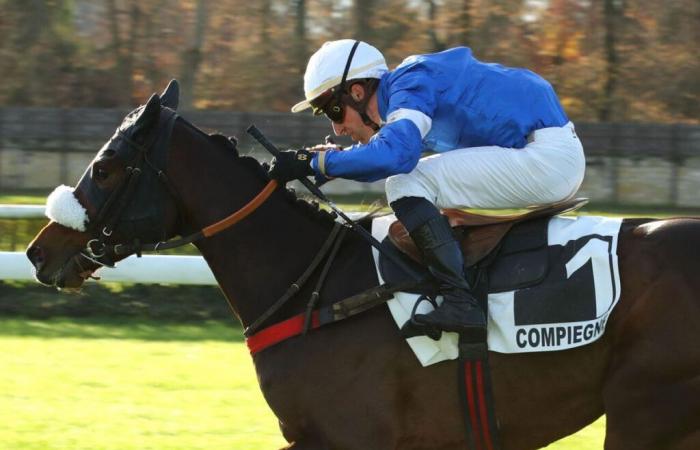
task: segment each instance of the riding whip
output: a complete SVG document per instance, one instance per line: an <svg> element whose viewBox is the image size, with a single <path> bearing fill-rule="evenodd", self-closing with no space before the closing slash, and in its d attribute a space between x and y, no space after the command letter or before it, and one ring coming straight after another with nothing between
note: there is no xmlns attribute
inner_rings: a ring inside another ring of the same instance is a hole
<svg viewBox="0 0 700 450"><path fill-rule="evenodd" d="M314 195L324 202L356 232L366 240L382 254L388 258L398 267L412 278L419 281L426 277L418 273L404 262L401 257L394 248L385 246L380 242L366 230L350 218L338 207L312 182L308 178L304 177L298 180ZM280 152L262 133L255 125L250 125L246 131L276 158Z"/></svg>

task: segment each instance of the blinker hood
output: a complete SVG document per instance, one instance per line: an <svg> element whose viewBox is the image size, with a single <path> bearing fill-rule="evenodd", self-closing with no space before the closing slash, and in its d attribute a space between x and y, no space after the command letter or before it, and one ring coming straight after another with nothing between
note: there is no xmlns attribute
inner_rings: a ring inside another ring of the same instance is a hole
<svg viewBox="0 0 700 450"><path fill-rule="evenodd" d="M154 94L145 106L133 112L123 123L112 138L96 156L96 160L100 159L108 149L115 152L112 158L118 159L125 167L140 171L135 187L131 193L125 193L128 183L123 183L117 188L117 192L100 188L92 179L92 164L82 176L76 188L91 207L89 211L97 211L96 216L89 218L88 229L94 234L102 233L102 228L113 219L113 214L120 214L112 228L115 232L115 239L137 237L144 242L163 239L165 231L164 220L164 204L169 195L165 186L158 178L159 171L165 172L170 141L177 113L167 107L162 107L159 97Z"/></svg>

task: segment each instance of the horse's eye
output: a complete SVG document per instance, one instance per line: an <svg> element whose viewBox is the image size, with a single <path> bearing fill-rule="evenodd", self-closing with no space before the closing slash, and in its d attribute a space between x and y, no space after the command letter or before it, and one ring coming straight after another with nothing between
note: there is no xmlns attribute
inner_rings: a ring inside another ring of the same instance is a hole
<svg viewBox="0 0 700 450"><path fill-rule="evenodd" d="M100 181L104 181L108 178L109 174L106 170L99 168L95 168L93 171L93 176L96 180Z"/></svg>

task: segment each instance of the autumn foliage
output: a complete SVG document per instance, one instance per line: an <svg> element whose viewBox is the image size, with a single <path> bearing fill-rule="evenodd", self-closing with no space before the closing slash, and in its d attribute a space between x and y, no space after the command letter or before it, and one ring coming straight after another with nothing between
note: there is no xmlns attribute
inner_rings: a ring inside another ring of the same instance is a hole
<svg viewBox="0 0 700 450"><path fill-rule="evenodd" d="M479 59L530 68L553 82L570 116L579 121L700 122L700 59L697 52L700 39L700 3L696 0L401 0L286 0L0 0L0 74L0 105L24 106L93 107L131 106L142 102L150 93L160 90L170 78L178 78L183 86L183 107L251 111L286 111L302 94L302 75L308 57L323 41L345 37L364 39L383 50L391 67L410 54L432 52L459 45L470 45Z"/></svg>

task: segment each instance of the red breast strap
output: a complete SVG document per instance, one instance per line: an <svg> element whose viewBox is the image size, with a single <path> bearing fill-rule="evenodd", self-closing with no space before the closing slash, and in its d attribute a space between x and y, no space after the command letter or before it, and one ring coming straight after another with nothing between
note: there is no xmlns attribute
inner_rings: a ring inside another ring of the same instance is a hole
<svg viewBox="0 0 700 450"><path fill-rule="evenodd" d="M246 339L246 343L252 356L253 355L273 345L292 337L302 334L306 315L302 313L278 323L265 328ZM319 310L312 311L310 329L314 329L320 327Z"/></svg>

